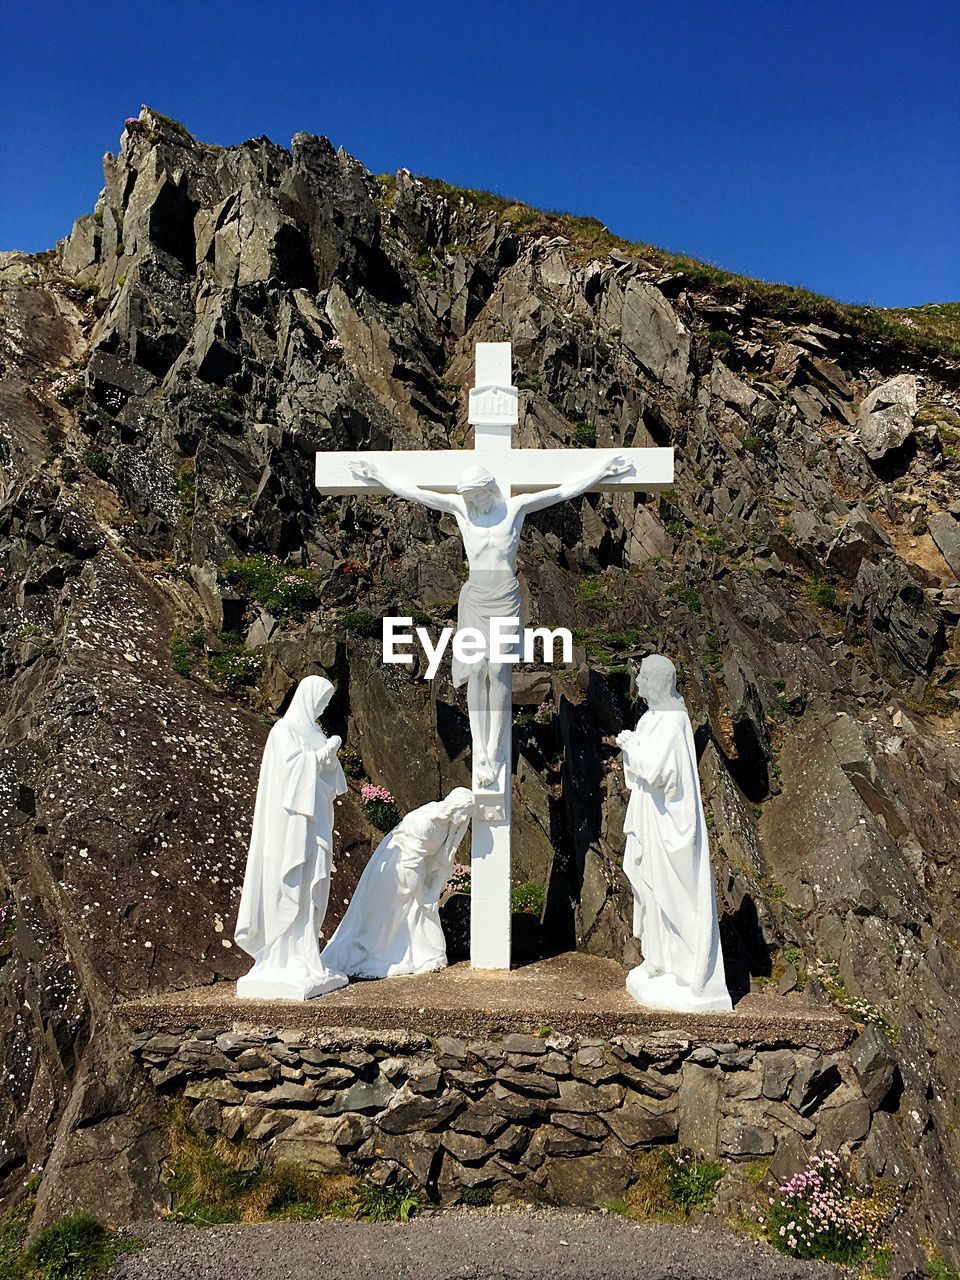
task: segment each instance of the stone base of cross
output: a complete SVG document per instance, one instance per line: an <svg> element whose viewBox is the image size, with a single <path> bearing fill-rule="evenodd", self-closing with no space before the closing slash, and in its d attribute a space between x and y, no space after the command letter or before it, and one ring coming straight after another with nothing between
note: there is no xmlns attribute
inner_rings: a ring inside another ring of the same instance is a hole
<svg viewBox="0 0 960 1280"><path fill-rule="evenodd" d="M587 491L660 491L673 484L673 449L663 448L549 450L513 448L513 429L518 423L518 389L512 385L511 343L481 343L476 346L476 385L469 393L469 423L475 428L473 449L366 452L339 451L317 453L316 485L326 495L386 494L393 491L375 482L355 478L350 467L360 461L372 462L403 487L441 494L455 494L466 464L481 464L493 475L503 496L544 492L568 482L588 464L621 458L629 465L622 472L589 485ZM496 758L501 767L495 785L482 784L474 767L473 787L477 803L472 825L471 926L471 964L473 968L504 969L510 968L511 914L511 856L510 841L512 781L511 742L512 701L508 691L502 691L503 730Z"/></svg>

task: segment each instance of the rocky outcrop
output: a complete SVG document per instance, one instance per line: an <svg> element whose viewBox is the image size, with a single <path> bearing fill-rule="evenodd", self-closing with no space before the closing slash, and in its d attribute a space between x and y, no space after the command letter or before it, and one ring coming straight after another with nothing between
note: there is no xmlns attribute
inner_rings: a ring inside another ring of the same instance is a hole
<svg viewBox="0 0 960 1280"><path fill-rule="evenodd" d="M955 512L946 511L937 513L930 517L927 523L929 531L941 554L955 576L960 579L960 521L957 520Z"/></svg>
<svg viewBox="0 0 960 1280"><path fill-rule="evenodd" d="M894 1029L902 1098L870 1137L878 1168L887 1155L910 1183L912 1223L956 1258L957 1056L958 649L957 585L926 524L956 501L959 366L949 357L870 335L835 307L827 324L809 297L775 298L617 246L594 229L400 174L378 179L324 140L299 135L289 151L260 138L229 150L207 146L146 108L105 163L105 190L55 253L0 259L0 463L3 825L0 834L0 1049L9 1071L0 1095L0 1188L12 1195L52 1148L67 1162L80 1088L114 998L235 976L240 962L230 941L258 756L268 724L304 673L325 672L339 684L330 726L345 736L354 774L387 783L406 809L469 777L465 706L445 675L431 685L381 666L375 632L380 614L415 612L439 627L452 617L463 553L447 522L402 503L320 498L312 482L317 449L464 445L468 439L463 392L476 339L513 340L524 445L674 444L677 486L657 499L596 496L540 514L524 534L520 575L536 621L576 628L576 668L538 674L539 703L518 709L514 819L518 877L543 888L545 945L632 959L629 894L619 866L624 797L613 736L632 716L628 658L656 647L676 657L695 726L712 833L727 969L736 988L839 965L847 1001L871 1001ZM343 805L333 903L341 909L374 837L351 797Z"/></svg>
<svg viewBox="0 0 960 1280"><path fill-rule="evenodd" d="M876 461L883 459L891 451L901 448L912 434L918 407L917 382L913 374L902 374L886 381L871 391L861 403L858 415L858 428L861 443L869 459Z"/></svg>

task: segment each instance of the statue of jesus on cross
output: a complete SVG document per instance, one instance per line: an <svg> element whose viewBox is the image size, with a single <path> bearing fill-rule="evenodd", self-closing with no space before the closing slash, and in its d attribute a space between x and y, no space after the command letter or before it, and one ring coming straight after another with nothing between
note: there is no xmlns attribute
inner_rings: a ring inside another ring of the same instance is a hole
<svg viewBox="0 0 960 1280"><path fill-rule="evenodd" d="M623 456L602 456L566 480L540 492L513 497L502 494L495 476L481 463L463 469L455 494L444 494L407 482L400 476L391 477L382 466L361 460L350 464L351 475L360 480L371 481L396 495L455 516L469 563L469 575L459 594L457 629L474 628L485 638L487 649L476 663L463 663L454 658L453 681L455 688L467 683L467 697L476 779L483 788L494 789L506 762L499 758L504 729L504 715L509 713L513 665L490 659L491 625L494 619L516 621L518 632L516 656L519 660L520 587L514 570L523 522L528 514L582 494L601 480L625 474L632 466Z"/></svg>
<svg viewBox="0 0 960 1280"><path fill-rule="evenodd" d="M468 420L475 430L474 450L398 450L379 452L318 452L316 486L324 494L393 494L454 515L462 536L470 571L459 598L458 628L475 628L488 642L493 619L516 619L519 630L520 594L515 568L523 521L528 514L588 491L662 491L673 483L673 449L652 447L578 450L514 449L511 436L518 419L518 391L512 384L510 343L479 343L476 348L476 386L470 391ZM482 968L510 968L511 662L491 661L487 651L475 665L454 660L454 684L466 683L473 752L473 790L477 801L472 824L471 910L471 965Z"/></svg>

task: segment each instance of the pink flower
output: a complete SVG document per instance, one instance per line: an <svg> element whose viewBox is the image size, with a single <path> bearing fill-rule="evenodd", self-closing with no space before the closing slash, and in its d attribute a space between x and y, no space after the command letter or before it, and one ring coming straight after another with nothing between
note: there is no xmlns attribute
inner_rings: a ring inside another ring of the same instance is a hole
<svg viewBox="0 0 960 1280"><path fill-rule="evenodd" d="M365 803L380 802L390 805L396 805L396 800L392 793L385 787L367 782L361 786L361 798Z"/></svg>

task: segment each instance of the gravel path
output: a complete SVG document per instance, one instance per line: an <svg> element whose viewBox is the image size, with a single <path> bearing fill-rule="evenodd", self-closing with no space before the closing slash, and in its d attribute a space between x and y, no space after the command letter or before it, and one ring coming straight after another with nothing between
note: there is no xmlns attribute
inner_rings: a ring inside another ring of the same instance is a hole
<svg viewBox="0 0 960 1280"><path fill-rule="evenodd" d="M122 1258L109 1274L109 1280L345 1280L794 1280L840 1280L841 1270L823 1263L798 1263L719 1228L638 1224L610 1215L564 1210L488 1210L437 1212L407 1224L374 1224L328 1220L307 1224L273 1224L199 1229L175 1223L145 1224L135 1232L148 1248Z"/></svg>

